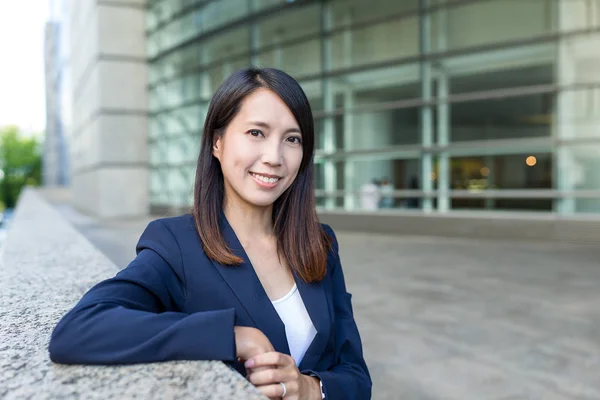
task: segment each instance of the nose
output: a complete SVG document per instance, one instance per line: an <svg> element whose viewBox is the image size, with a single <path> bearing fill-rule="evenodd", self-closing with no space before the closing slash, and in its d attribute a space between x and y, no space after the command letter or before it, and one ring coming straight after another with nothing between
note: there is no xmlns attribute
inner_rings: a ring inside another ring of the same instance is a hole
<svg viewBox="0 0 600 400"><path fill-rule="evenodd" d="M280 166L283 162L283 150L280 141L270 139L272 140L266 140L263 145L262 162L271 166Z"/></svg>

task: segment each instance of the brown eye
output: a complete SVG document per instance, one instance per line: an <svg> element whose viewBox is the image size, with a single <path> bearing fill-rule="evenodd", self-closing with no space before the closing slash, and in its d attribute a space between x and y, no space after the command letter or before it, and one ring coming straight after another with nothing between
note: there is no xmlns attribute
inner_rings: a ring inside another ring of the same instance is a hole
<svg viewBox="0 0 600 400"><path fill-rule="evenodd" d="M249 130L247 133L254 137L257 137L264 136L262 132L260 130L252 129L253 130Z"/></svg>
<svg viewBox="0 0 600 400"><path fill-rule="evenodd" d="M290 142L296 144L301 144L302 142L302 141L301 137L295 136L293 136L286 139Z"/></svg>

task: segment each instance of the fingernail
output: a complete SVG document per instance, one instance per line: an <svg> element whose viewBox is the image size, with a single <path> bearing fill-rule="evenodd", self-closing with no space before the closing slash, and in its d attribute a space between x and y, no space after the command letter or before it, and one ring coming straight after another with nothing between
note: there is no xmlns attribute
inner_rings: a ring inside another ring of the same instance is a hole
<svg viewBox="0 0 600 400"><path fill-rule="evenodd" d="M254 365L254 360L248 360L247 362L246 360L245 367L248 368L252 368Z"/></svg>

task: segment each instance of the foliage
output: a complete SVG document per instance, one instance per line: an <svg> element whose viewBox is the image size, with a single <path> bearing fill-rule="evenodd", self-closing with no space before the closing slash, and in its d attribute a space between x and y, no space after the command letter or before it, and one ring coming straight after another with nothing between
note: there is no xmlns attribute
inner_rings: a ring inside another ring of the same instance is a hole
<svg viewBox="0 0 600 400"><path fill-rule="evenodd" d="M26 185L38 186L41 182L41 152L40 145L36 138L27 138L22 135L17 127L13 126L0 128L0 171L0 204L4 204L6 208L13 208L23 187Z"/></svg>

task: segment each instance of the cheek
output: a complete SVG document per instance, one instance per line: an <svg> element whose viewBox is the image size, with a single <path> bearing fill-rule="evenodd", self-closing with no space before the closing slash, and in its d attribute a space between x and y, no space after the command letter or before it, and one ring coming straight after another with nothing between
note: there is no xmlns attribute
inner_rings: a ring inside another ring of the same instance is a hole
<svg viewBox="0 0 600 400"><path fill-rule="evenodd" d="M222 164L225 164L225 168L229 171L226 171L231 174L237 174L240 172L242 172L249 167L250 158L247 151L240 146L229 146L226 151L222 153Z"/></svg>
<svg viewBox="0 0 600 400"><path fill-rule="evenodd" d="M288 167L291 173L293 170L294 176L298 171L302 162L303 157L303 153L302 150L294 149L293 153L291 154L290 155Z"/></svg>

